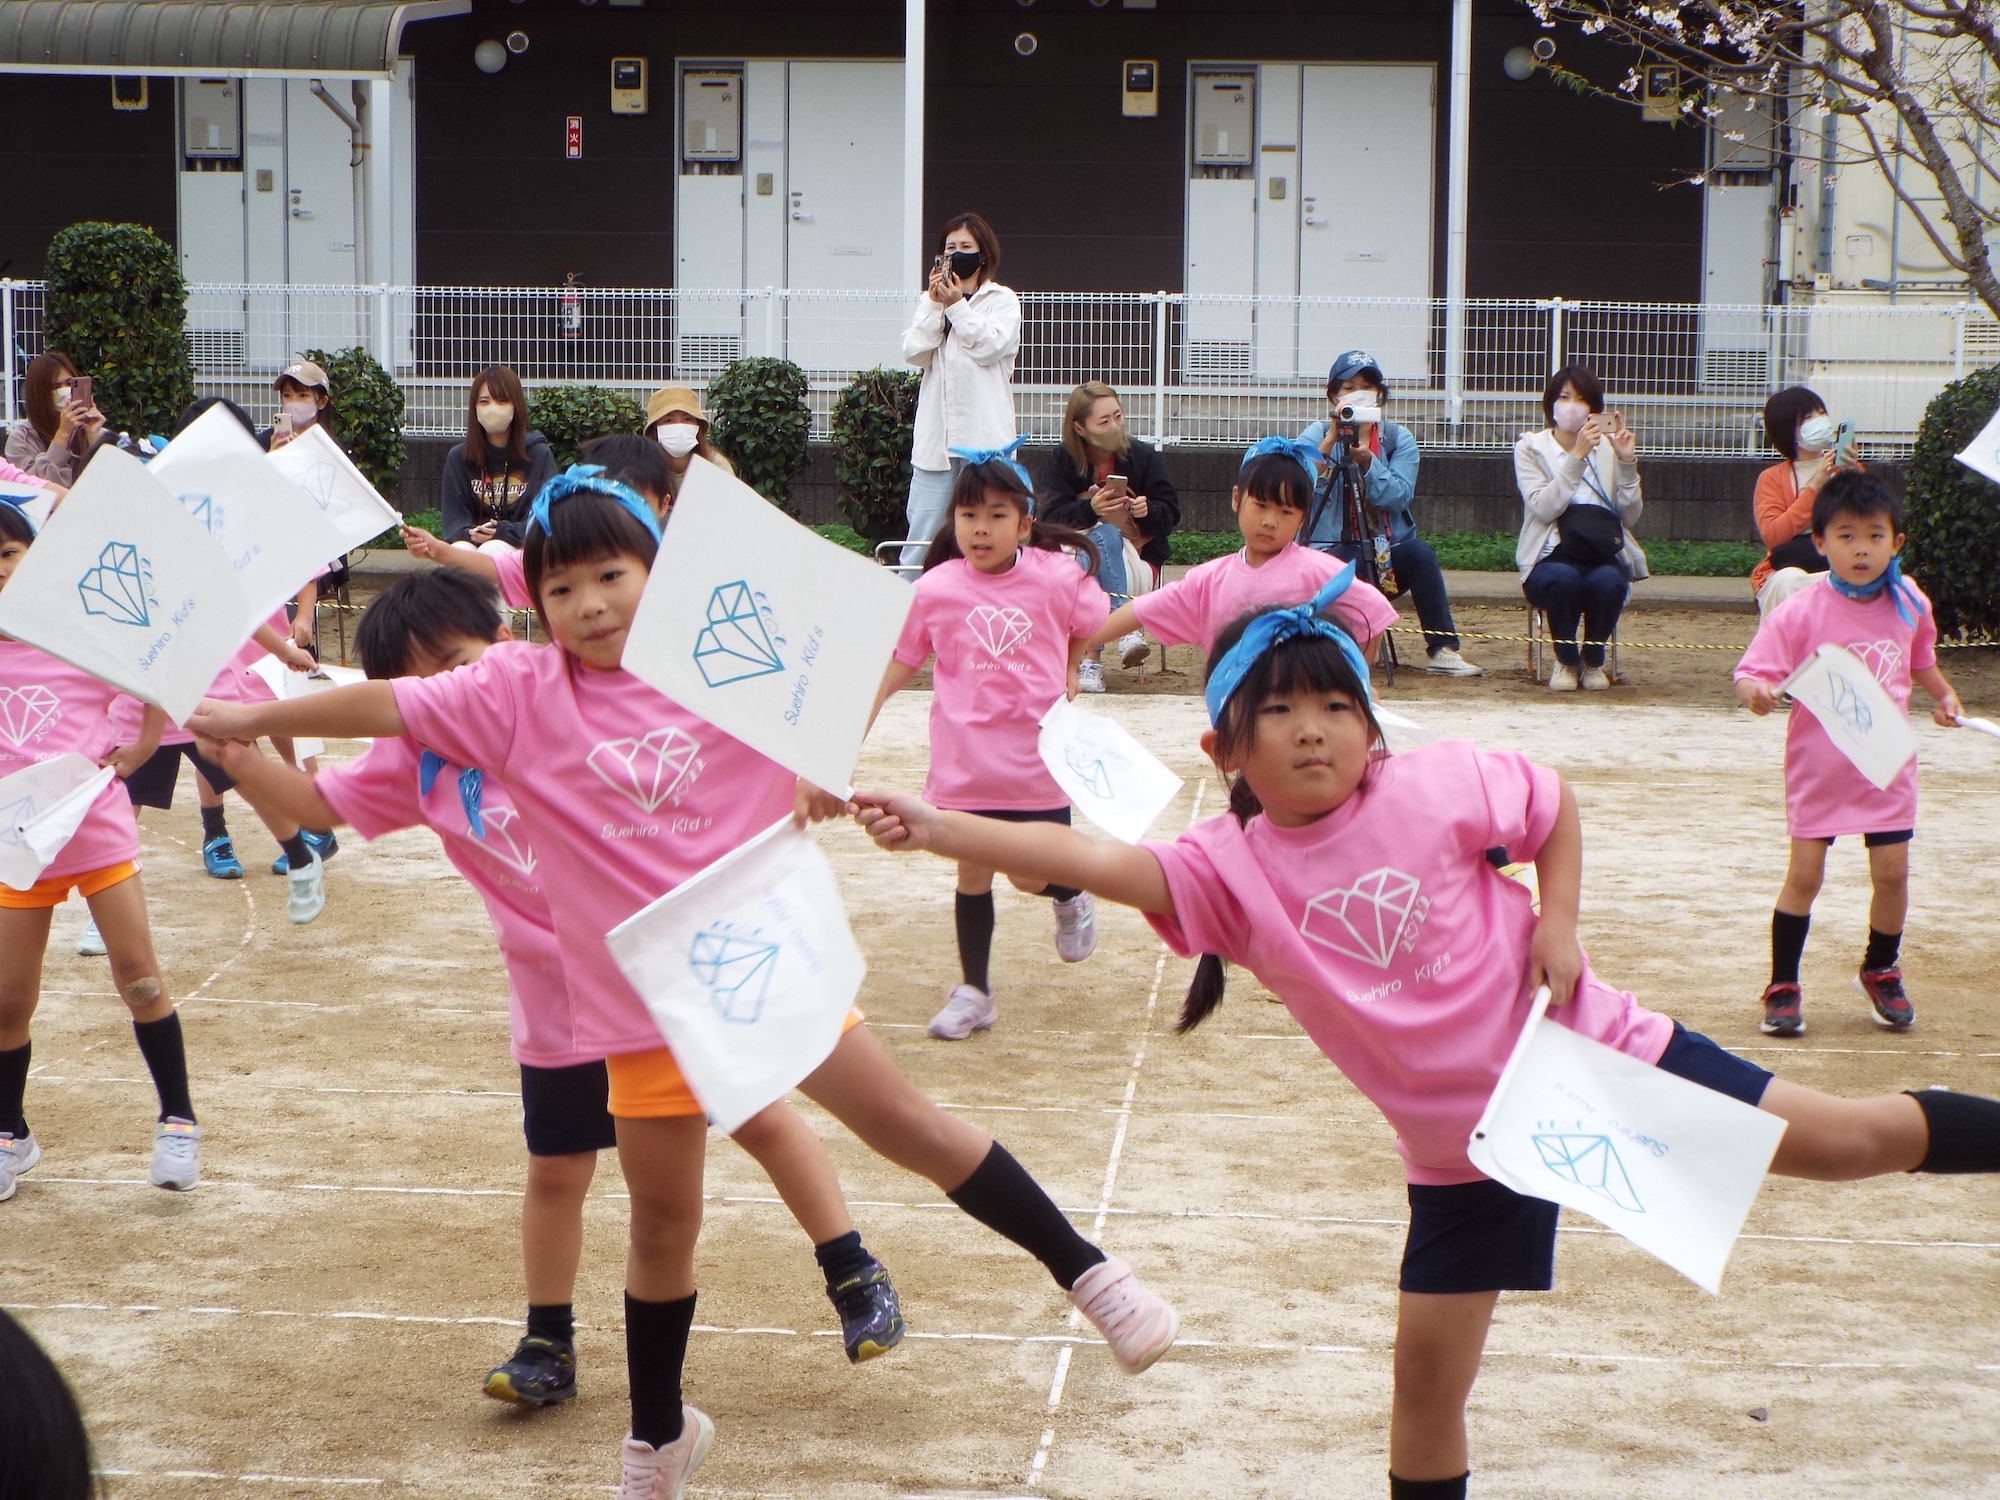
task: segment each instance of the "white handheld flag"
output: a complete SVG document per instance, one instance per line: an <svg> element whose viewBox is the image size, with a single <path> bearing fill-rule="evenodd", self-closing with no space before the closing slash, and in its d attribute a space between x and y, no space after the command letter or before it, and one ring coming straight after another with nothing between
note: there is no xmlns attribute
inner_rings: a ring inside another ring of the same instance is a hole
<svg viewBox="0 0 2000 1500"><path fill-rule="evenodd" d="M1785 681L1781 689L1813 713L1834 744L1876 788L1887 790L1919 748L1905 713L1896 705L1867 666L1844 648L1825 643Z"/></svg>
<svg viewBox="0 0 2000 1500"><path fill-rule="evenodd" d="M1988 718L1965 716L1961 715L1957 719L1957 724L1961 727L1971 729L1994 738L2000 738L2000 724Z"/></svg>
<svg viewBox="0 0 2000 1500"><path fill-rule="evenodd" d="M2000 483L2000 410L1994 416L1964 450L1955 455L1955 459L1993 482Z"/></svg>
<svg viewBox="0 0 2000 1500"><path fill-rule="evenodd" d="M696 457L691 462L625 648L624 667L666 695L820 788L846 794L878 687L912 602L912 591L889 571L814 534L722 470Z"/></svg>
<svg viewBox="0 0 2000 1500"><path fill-rule="evenodd" d="M359 547L402 521L402 516L387 502L317 422L301 432L269 456L269 463L311 499L333 524L346 548Z"/></svg>
<svg viewBox="0 0 2000 1500"><path fill-rule="evenodd" d="M866 969L850 930L831 866L814 841L785 820L725 856L613 929L606 940L615 960L658 1024L688 1084L713 1122L727 1133L787 1093L831 1054Z"/></svg>
<svg viewBox="0 0 2000 1500"><path fill-rule="evenodd" d="M225 407L211 407L168 445L147 469L218 543L239 576L249 611L242 630L245 637L347 548L342 535L328 515L285 476Z"/></svg>
<svg viewBox="0 0 2000 1500"><path fill-rule="evenodd" d="M253 628L238 574L208 533L136 459L116 448L100 448L63 504L56 509L0 594L0 631L27 642L166 711L176 723L188 716Z"/></svg>
<svg viewBox="0 0 2000 1500"><path fill-rule="evenodd" d="M1039 754L1059 786L1092 822L1123 843L1136 843L1182 787L1180 779L1114 720L1082 708L1065 698L1058 698L1040 720Z"/></svg>
<svg viewBox="0 0 2000 1500"><path fill-rule="evenodd" d="M0 779L0 882L20 891L30 890L79 828L91 805L116 776L112 768L100 768L77 752L65 752L48 761L33 765Z"/></svg>
<svg viewBox="0 0 2000 1500"><path fill-rule="evenodd" d="M1468 1156L1479 1170L1517 1192L1561 1204L1596 1219L1708 1291L1717 1292L1721 1274L1785 1129L1784 1120L1579 1035L1545 1017L1550 992L1544 986L1537 994L1526 1026L1468 1143Z"/></svg>
<svg viewBox="0 0 2000 1500"><path fill-rule="evenodd" d="M279 701L308 696L331 687L346 686L365 680L365 674L358 670L323 664L310 673L294 672L276 658L266 654L251 664L250 668L271 690ZM310 737L294 737L294 755L302 760L324 753L325 741Z"/></svg>

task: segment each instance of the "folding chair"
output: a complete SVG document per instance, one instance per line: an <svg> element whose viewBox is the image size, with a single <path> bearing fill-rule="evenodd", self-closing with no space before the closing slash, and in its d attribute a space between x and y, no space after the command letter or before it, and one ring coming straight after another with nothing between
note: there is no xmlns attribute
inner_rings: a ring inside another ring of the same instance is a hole
<svg viewBox="0 0 2000 1500"><path fill-rule="evenodd" d="M907 581L913 581L921 572L922 564L905 564L900 561L901 552L906 548L913 547L922 548L926 553L933 539L921 538L908 538L903 540L878 543L874 549L874 555L877 561L888 567ZM894 548L896 560L890 561L884 554Z"/></svg>

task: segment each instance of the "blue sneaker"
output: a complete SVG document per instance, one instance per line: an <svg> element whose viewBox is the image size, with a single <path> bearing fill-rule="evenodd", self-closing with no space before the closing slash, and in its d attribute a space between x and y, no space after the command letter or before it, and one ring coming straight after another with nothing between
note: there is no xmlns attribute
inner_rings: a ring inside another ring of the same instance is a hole
<svg viewBox="0 0 2000 1500"><path fill-rule="evenodd" d="M323 835L302 829L301 834L309 851L317 855L322 863L339 850L337 836L331 831ZM282 851L272 862L270 873L275 876L284 876L290 873L287 857Z"/></svg>
<svg viewBox="0 0 2000 1500"><path fill-rule="evenodd" d="M226 833L210 839L203 844L202 853L206 873L213 878L229 880L242 878L244 871L233 850L233 842Z"/></svg>

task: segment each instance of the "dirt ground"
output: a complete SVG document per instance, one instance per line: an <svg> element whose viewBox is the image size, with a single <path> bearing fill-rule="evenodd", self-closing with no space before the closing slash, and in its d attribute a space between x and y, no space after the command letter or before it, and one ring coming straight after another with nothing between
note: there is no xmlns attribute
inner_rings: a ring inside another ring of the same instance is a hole
<svg viewBox="0 0 2000 1500"><path fill-rule="evenodd" d="M603 1496L614 1484L626 1399L618 1320L625 1207L614 1162L594 1188L578 1302L582 1398L524 1417L480 1396L480 1377L512 1347L521 1299L516 1233L523 1159L502 976L479 904L421 832L343 846L317 923L288 927L266 837L240 805L232 818L250 876L232 884L203 877L190 787L173 812L145 814L146 879L171 990L181 999L205 1140L202 1187L179 1198L143 1185L153 1099L102 962L72 955L81 908L58 914L27 1109L46 1156L0 1213L0 1293L64 1364L86 1404L114 1496ZM747 1156L716 1139L687 1394L717 1419L718 1441L691 1494L709 1496L1375 1497L1383 1493L1395 1272L1406 1212L1397 1160L1380 1117L1241 974L1217 1018L1186 1040L1165 1032L1189 974L1130 912L1104 911L1097 955L1069 968L1053 955L1046 902L1000 896L996 1029L962 1045L930 1042L921 1029L954 976L948 867L878 854L845 825L826 832L871 969L861 1003L903 1067L938 1098L997 1132L1083 1226L1179 1303L1182 1344L1144 1377L1125 1378L1036 1266L804 1106L833 1147L863 1235L895 1272L913 1332L901 1350L856 1371L844 1363L806 1243ZM2000 1495L2000 1186L1981 1178L1899 1178L1848 1187L1770 1182L1715 1299L1623 1242L1566 1215L1555 1293L1504 1298L1470 1413L1477 1494L1523 1496ZM1727 703L1728 652L1644 651L1648 637L1741 647L1749 616L1631 615L1619 689L1557 699L1526 681L1519 644L1468 642L1494 673L1475 683L1402 675L1390 696L1429 730L1532 751L1577 785L1587 832L1584 937L1599 973L1790 1078L1849 1094L1931 1084L2000 1095L2000 873L1992 856L2000 743L1919 723L1925 773L1906 966L1919 1024L1905 1037L1877 1031L1850 983L1866 920L1862 851L1837 847L1806 960L1808 1035L1780 1046L1755 1031L1771 904L1783 868L1778 719L1755 721ZM1193 746L1202 720L1190 677L1113 675L1116 691L1098 700L1189 781L1158 827L1169 834L1221 804ZM927 693L894 699L867 753L862 778L919 784ZM2000 712L1999 652L1948 655L1973 712ZM1520 612L1466 610L1465 629L1517 634Z"/></svg>

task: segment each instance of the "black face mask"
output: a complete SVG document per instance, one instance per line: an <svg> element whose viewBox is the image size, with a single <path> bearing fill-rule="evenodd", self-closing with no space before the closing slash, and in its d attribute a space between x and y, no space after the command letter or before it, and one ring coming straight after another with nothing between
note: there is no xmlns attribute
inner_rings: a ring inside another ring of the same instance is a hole
<svg viewBox="0 0 2000 1500"><path fill-rule="evenodd" d="M948 268L953 276L962 281L970 281L983 263L983 256L977 251L953 251L947 256Z"/></svg>

